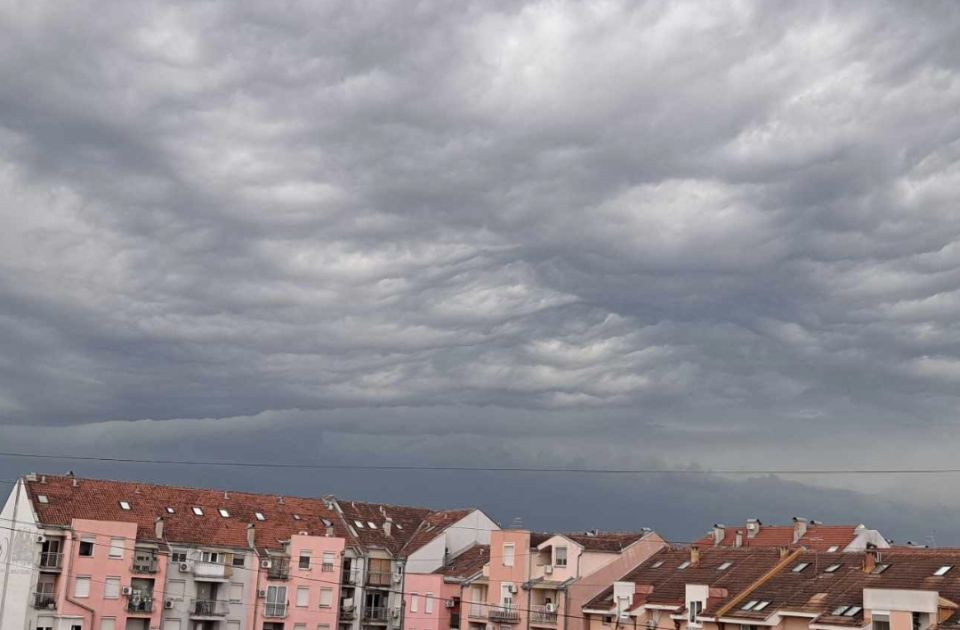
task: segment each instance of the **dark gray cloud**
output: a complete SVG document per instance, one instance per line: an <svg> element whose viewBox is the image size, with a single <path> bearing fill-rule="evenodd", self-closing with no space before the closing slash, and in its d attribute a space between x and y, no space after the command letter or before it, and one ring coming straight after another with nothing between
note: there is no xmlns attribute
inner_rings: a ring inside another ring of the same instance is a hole
<svg viewBox="0 0 960 630"><path fill-rule="evenodd" d="M960 8L947 2L907 8L897 3L510 2L214 3L0 5L0 422L4 442L28 450L68 449L207 457L355 458L419 463L534 464L799 467L922 465L951 459L960 379L960 218L953 199L960 180ZM657 508L662 527L736 519L735 510L784 516L783 495L821 518L851 505L906 532L891 496L941 524L954 517L936 507L956 500L945 484L912 478L822 478L803 480L661 479L632 484L595 477L580 488L613 523L682 495L683 507ZM477 490L505 513L529 504L551 515L548 479L536 478L523 501ZM390 488L404 500L418 500L409 479L398 488L359 474L323 489L369 495ZM198 482L292 483L278 475L237 477L196 470ZM423 483L443 502L468 482ZM35 462L4 461L0 468L8 476ZM628 511L615 498L636 491Z"/></svg>

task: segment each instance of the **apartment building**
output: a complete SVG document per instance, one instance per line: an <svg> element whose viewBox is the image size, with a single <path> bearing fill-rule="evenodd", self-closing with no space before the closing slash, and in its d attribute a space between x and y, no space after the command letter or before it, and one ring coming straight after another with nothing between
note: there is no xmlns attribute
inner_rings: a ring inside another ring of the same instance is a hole
<svg viewBox="0 0 960 630"><path fill-rule="evenodd" d="M447 557L445 563L430 573L412 573L408 571L406 575L404 630L460 630L463 607L461 600L461 591L463 583L471 578L478 577L489 560L489 545L475 544L455 555Z"/></svg>
<svg viewBox="0 0 960 630"><path fill-rule="evenodd" d="M529 629L540 628L547 630L580 630L582 623L578 612L585 601L596 592L665 546L666 542L652 531L606 533L600 532L547 534L520 530L504 530L491 533L490 559L479 576L466 582L461 597L467 611L469 630L485 630L493 626Z"/></svg>
<svg viewBox="0 0 960 630"><path fill-rule="evenodd" d="M864 524L852 525L826 525L815 520L794 516L792 525L766 525L756 518L747 519L743 526L731 528L717 523L708 534L694 543L703 548L710 546L727 547L803 547L807 549L830 552L845 551L862 551L868 548L889 548L889 543L877 530L867 528Z"/></svg>

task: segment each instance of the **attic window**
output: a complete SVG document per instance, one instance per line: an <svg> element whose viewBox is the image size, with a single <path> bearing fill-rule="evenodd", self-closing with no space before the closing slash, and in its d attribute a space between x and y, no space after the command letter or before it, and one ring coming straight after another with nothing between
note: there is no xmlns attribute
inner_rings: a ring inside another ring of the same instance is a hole
<svg viewBox="0 0 960 630"><path fill-rule="evenodd" d="M37 499L39 503L44 504L48 504L49 502L47 495L38 495Z"/></svg>
<svg viewBox="0 0 960 630"><path fill-rule="evenodd" d="M175 509L172 507L166 507L166 512L169 514L173 514L175 513Z"/></svg>
<svg viewBox="0 0 960 630"><path fill-rule="evenodd" d="M828 573L833 573L837 571L842 565L840 564L833 564L826 567L825 572Z"/></svg>
<svg viewBox="0 0 960 630"><path fill-rule="evenodd" d="M792 569L792 572L796 573L800 573L810 565L806 562L802 562L798 564Z"/></svg>
<svg viewBox="0 0 960 630"><path fill-rule="evenodd" d="M195 505L192 509L193 513L198 516L203 516L204 512L203 511L200 507L196 506Z"/></svg>
<svg viewBox="0 0 960 630"><path fill-rule="evenodd" d="M130 504L126 501L119 501L119 504L122 510L128 511L132 509L131 508Z"/></svg>
<svg viewBox="0 0 960 630"><path fill-rule="evenodd" d="M936 576L942 576L949 572L952 568L952 565L944 565L935 571L933 575Z"/></svg>
<svg viewBox="0 0 960 630"><path fill-rule="evenodd" d="M293 514L293 519L299 521L301 520L301 516L298 514Z"/></svg>
<svg viewBox="0 0 960 630"><path fill-rule="evenodd" d="M863 609L859 606L850 606L842 616L849 617L853 617Z"/></svg>
<svg viewBox="0 0 960 630"><path fill-rule="evenodd" d="M732 566L732 562L730 561L726 561L719 565L717 569L719 571L723 571L727 569L731 566Z"/></svg>
<svg viewBox="0 0 960 630"><path fill-rule="evenodd" d="M367 524L371 529L376 529L376 524L370 521L368 521Z"/></svg>
<svg viewBox="0 0 960 630"><path fill-rule="evenodd" d="M652 568L657 568L661 567L664 563L664 560L658 560L658 561L652 564L651 567Z"/></svg>
<svg viewBox="0 0 960 630"><path fill-rule="evenodd" d="M741 610L749 611L753 609L758 603L758 601L756 600L751 600L741 607Z"/></svg>
<svg viewBox="0 0 960 630"><path fill-rule="evenodd" d="M837 545L831 545L827 550L828 553L836 552L839 550L839 546Z"/></svg>
<svg viewBox="0 0 960 630"><path fill-rule="evenodd" d="M402 530L403 530L403 526L401 524L397 523L396 524L397 529Z"/></svg>
<svg viewBox="0 0 960 630"><path fill-rule="evenodd" d="M753 609L753 611L760 611L766 608L772 602L768 601L761 601L760 603L756 605Z"/></svg>
<svg viewBox="0 0 960 630"><path fill-rule="evenodd" d="M224 508L221 508L218 510L221 517L225 518L229 518L230 514L228 510Z"/></svg>
<svg viewBox="0 0 960 630"><path fill-rule="evenodd" d="M689 562L688 560L683 562L677 567L679 571L680 570L686 569L690 564L690 560Z"/></svg>
<svg viewBox="0 0 960 630"><path fill-rule="evenodd" d="M878 575L886 571L890 566L889 564L877 564L871 573L875 575Z"/></svg>
<svg viewBox="0 0 960 630"><path fill-rule="evenodd" d="M255 518L259 521L265 521L265 517L263 513L261 512L255 512Z"/></svg>
<svg viewBox="0 0 960 630"><path fill-rule="evenodd" d="M358 520L355 520L354 523L359 529L363 529L364 527L364 526L362 522Z"/></svg>
<svg viewBox="0 0 960 630"><path fill-rule="evenodd" d="M832 615L836 616L840 616L844 614L851 606L842 605L835 608L831 613Z"/></svg>

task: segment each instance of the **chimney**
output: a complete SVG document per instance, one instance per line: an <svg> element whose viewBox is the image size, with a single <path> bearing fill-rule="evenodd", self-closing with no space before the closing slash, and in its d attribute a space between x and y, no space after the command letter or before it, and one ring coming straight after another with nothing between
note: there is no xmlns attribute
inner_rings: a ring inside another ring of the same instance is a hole
<svg viewBox="0 0 960 630"><path fill-rule="evenodd" d="M725 526L722 524L714 524L713 529L713 539L714 545L720 545L723 543L725 536Z"/></svg>
<svg viewBox="0 0 960 630"><path fill-rule="evenodd" d="M699 566L700 558L700 550L698 546L692 545L690 548L690 562L691 566L695 567Z"/></svg>
<svg viewBox="0 0 960 630"><path fill-rule="evenodd" d="M873 572L879 559L879 551L876 549L869 549L865 551L863 566L863 571L868 574Z"/></svg>
<svg viewBox="0 0 960 630"><path fill-rule="evenodd" d="M255 547L255 525L251 522L247 527L247 539L248 547L253 548Z"/></svg>
<svg viewBox="0 0 960 630"><path fill-rule="evenodd" d="M75 477L73 477L72 480L72 486L74 487L78 487L79 483L79 480Z"/></svg>
<svg viewBox="0 0 960 630"><path fill-rule="evenodd" d="M155 519L155 535L156 539L161 540L163 539L164 527L164 519L162 516Z"/></svg>
<svg viewBox="0 0 960 630"><path fill-rule="evenodd" d="M748 539L754 538L759 532L761 527L761 523L759 519L755 518L751 518L747 520L746 525L747 535Z"/></svg>
<svg viewBox="0 0 960 630"><path fill-rule="evenodd" d="M283 496L278 496L278 503L279 505L283 505L284 504L284 500Z"/></svg>
<svg viewBox="0 0 960 630"><path fill-rule="evenodd" d="M383 532L386 537L391 537L392 526L393 522L391 517L386 517L383 524Z"/></svg>
<svg viewBox="0 0 960 630"><path fill-rule="evenodd" d="M743 546L743 532L737 529L735 536L734 546L738 548Z"/></svg>
<svg viewBox="0 0 960 630"><path fill-rule="evenodd" d="M790 548L787 546L781 546L778 548L779 552L779 556L781 559L786 557L786 556L790 554Z"/></svg>
<svg viewBox="0 0 960 630"><path fill-rule="evenodd" d="M40 483L42 484L46 484L47 482L47 480L46 475L42 475L40 478Z"/></svg>
<svg viewBox="0 0 960 630"><path fill-rule="evenodd" d="M793 542L796 543L806 534L808 526L808 521L806 518L798 517L793 517L794 525Z"/></svg>

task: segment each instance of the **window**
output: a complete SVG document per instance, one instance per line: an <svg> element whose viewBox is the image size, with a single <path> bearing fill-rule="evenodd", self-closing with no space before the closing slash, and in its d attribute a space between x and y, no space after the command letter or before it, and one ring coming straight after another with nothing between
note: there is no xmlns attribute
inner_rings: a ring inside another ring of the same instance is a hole
<svg viewBox="0 0 960 630"><path fill-rule="evenodd" d="M567 567L567 547L563 546L564 547L555 547L555 565L559 567Z"/></svg>
<svg viewBox="0 0 960 630"><path fill-rule="evenodd" d="M309 592L309 587L301 586L297 588L296 599L296 607L307 607L309 604L310 593Z"/></svg>
<svg viewBox="0 0 960 630"><path fill-rule="evenodd" d="M48 504L49 502L48 497L45 495L38 495L38 502L42 504Z"/></svg>
<svg viewBox="0 0 960 630"><path fill-rule="evenodd" d="M840 564L832 564L827 567L826 566L825 572L828 573L833 573L837 571L842 565Z"/></svg>
<svg viewBox="0 0 960 630"><path fill-rule="evenodd" d="M310 568L311 555L305 552L301 552L299 556L299 568L305 570L311 569Z"/></svg>
<svg viewBox="0 0 960 630"><path fill-rule="evenodd" d="M602 621L603 625L611 625L613 620L613 617L608 615L609 616L604 616L602 617Z"/></svg>
<svg viewBox="0 0 960 630"><path fill-rule="evenodd" d="M78 576L75 581L74 598L88 598L90 593L91 578L88 576Z"/></svg>
<svg viewBox="0 0 960 630"><path fill-rule="evenodd" d="M659 560L653 564L652 563L651 568L659 568L664 565L664 560Z"/></svg>
<svg viewBox="0 0 960 630"><path fill-rule="evenodd" d="M319 605L324 608L331 607L333 602L333 588L321 588Z"/></svg>
<svg viewBox="0 0 960 630"><path fill-rule="evenodd" d="M202 508L198 507L199 506L194 506L192 509L193 513L198 516L203 516L204 512L203 512Z"/></svg>
<svg viewBox="0 0 960 630"><path fill-rule="evenodd" d="M241 602L243 597L243 583L231 583L229 590L229 601L233 603Z"/></svg>
<svg viewBox="0 0 960 630"><path fill-rule="evenodd" d="M827 550L828 554L829 553L837 552L839 549L839 545L831 545Z"/></svg>
<svg viewBox="0 0 960 630"><path fill-rule="evenodd" d="M81 557L94 557L94 550L95 540L91 538L82 538L79 544L78 551L78 555Z"/></svg>
<svg viewBox="0 0 960 630"><path fill-rule="evenodd" d="M357 527L359 529L364 529L364 526L362 522L358 520L355 520L354 523Z"/></svg>
<svg viewBox="0 0 960 630"><path fill-rule="evenodd" d="M912 612L912 630L922 630L926 627L925 618L925 614L917 612Z"/></svg>
<svg viewBox="0 0 960 630"><path fill-rule="evenodd" d="M165 593L169 599L182 599L185 594L185 580L172 580L167 583Z"/></svg>
<svg viewBox="0 0 960 630"><path fill-rule="evenodd" d="M858 606L850 606L846 611L843 616L848 617L853 617L863 609Z"/></svg>
<svg viewBox="0 0 960 630"><path fill-rule="evenodd" d="M512 596L514 587L512 583L505 583L501 585L501 603L502 607L508 610L512 609L513 600Z"/></svg>
<svg viewBox="0 0 960 630"><path fill-rule="evenodd" d="M220 508L218 511L221 517L225 518L229 518L230 514L228 510L224 508Z"/></svg>
<svg viewBox="0 0 960 630"><path fill-rule="evenodd" d="M831 614L835 616L840 616L851 606L842 605L838 606L832 610Z"/></svg>
<svg viewBox="0 0 960 630"><path fill-rule="evenodd" d="M690 561L687 560L678 565L678 570L682 570L685 569L690 566Z"/></svg>
<svg viewBox="0 0 960 630"><path fill-rule="evenodd" d="M163 622L162 630L181 630L181 620L175 619L165 619Z"/></svg>
<svg viewBox="0 0 960 630"><path fill-rule="evenodd" d="M411 593L411 600L410 611L416 613L419 609L419 595L416 593Z"/></svg>
<svg viewBox="0 0 960 630"><path fill-rule="evenodd" d="M165 509L168 514L173 514L175 513L175 509L172 507L169 506L165 508Z"/></svg>
<svg viewBox="0 0 960 630"><path fill-rule="evenodd" d="M293 629L294 630L306 630L306 624L304 623L295 623Z"/></svg>
<svg viewBox="0 0 960 630"><path fill-rule="evenodd" d="M793 567L792 572L797 573L801 572L809 566L809 563L805 562L802 562Z"/></svg>
<svg viewBox="0 0 960 630"><path fill-rule="evenodd" d="M219 552L203 551L201 554L201 561L211 563L223 563L225 559L225 555Z"/></svg>
<svg viewBox="0 0 960 630"><path fill-rule="evenodd" d="M171 562L179 563L187 561L187 552L171 552Z"/></svg>
<svg viewBox="0 0 960 630"><path fill-rule="evenodd" d="M730 561L726 561L719 565L717 569L719 571L723 571L731 567L732 566L732 562Z"/></svg>
<svg viewBox="0 0 960 630"><path fill-rule="evenodd" d="M115 618L103 618L101 621L100 630L116 630L116 622Z"/></svg>
<svg viewBox="0 0 960 630"><path fill-rule="evenodd" d="M301 520L301 516L300 515L295 513L294 515L293 513L293 519L297 521L299 521Z"/></svg>
<svg viewBox="0 0 960 630"><path fill-rule="evenodd" d="M324 552L322 562L322 571L327 572L332 572L334 569L336 554L333 552Z"/></svg>
<svg viewBox="0 0 960 630"><path fill-rule="evenodd" d="M503 547L502 562L503 566L510 567L514 566L515 552L515 545L512 543L506 543Z"/></svg>
<svg viewBox="0 0 960 630"><path fill-rule="evenodd" d="M126 501L120 501L119 504L122 510L128 511L131 510L131 505Z"/></svg>
<svg viewBox="0 0 960 630"><path fill-rule="evenodd" d="M120 596L120 577L106 577L104 584L104 599L118 599Z"/></svg>
<svg viewBox="0 0 960 630"><path fill-rule="evenodd" d="M943 576L952 569L952 565L944 565L939 568L934 572L934 576Z"/></svg>
<svg viewBox="0 0 960 630"><path fill-rule="evenodd" d="M877 564L871 573L874 575L882 574L891 566L888 564Z"/></svg>
<svg viewBox="0 0 960 630"><path fill-rule="evenodd" d="M261 521L266 521L265 517L263 513L258 511L259 512L255 512L255 516L256 520Z"/></svg>
<svg viewBox="0 0 960 630"><path fill-rule="evenodd" d="M890 624L889 615L875 614L872 617L872 630L890 630Z"/></svg>
<svg viewBox="0 0 960 630"><path fill-rule="evenodd" d="M426 614L432 614L433 610L434 602L434 598L433 593L427 592L424 597L424 608Z"/></svg>
<svg viewBox="0 0 960 630"><path fill-rule="evenodd" d="M753 611L761 611L767 607L768 607L771 602L769 601L760 601L753 609Z"/></svg>
<svg viewBox="0 0 960 630"><path fill-rule="evenodd" d="M741 608L741 610L749 611L753 609L753 607L757 605L758 601L756 600L752 600L744 604Z"/></svg>
<svg viewBox="0 0 960 630"><path fill-rule="evenodd" d="M367 524L368 525L370 529L375 529L377 528L376 524L370 521L368 521Z"/></svg>
<svg viewBox="0 0 960 630"><path fill-rule="evenodd" d="M318 624L317 626L317 630L330 630L330 628L329 624Z"/></svg>
<svg viewBox="0 0 960 630"><path fill-rule="evenodd" d="M233 556L232 565L235 567L245 567L245 555L238 553Z"/></svg>
<svg viewBox="0 0 960 630"><path fill-rule="evenodd" d="M698 600L688 602L688 619L689 623L699 625L699 615L702 611L703 607L703 602Z"/></svg>
<svg viewBox="0 0 960 630"><path fill-rule="evenodd" d="M108 557L114 559L122 559L124 554L124 538L111 538Z"/></svg>
<svg viewBox="0 0 960 630"><path fill-rule="evenodd" d="M749 624L740 624L740 630L759 630L759 628L757 625Z"/></svg>

